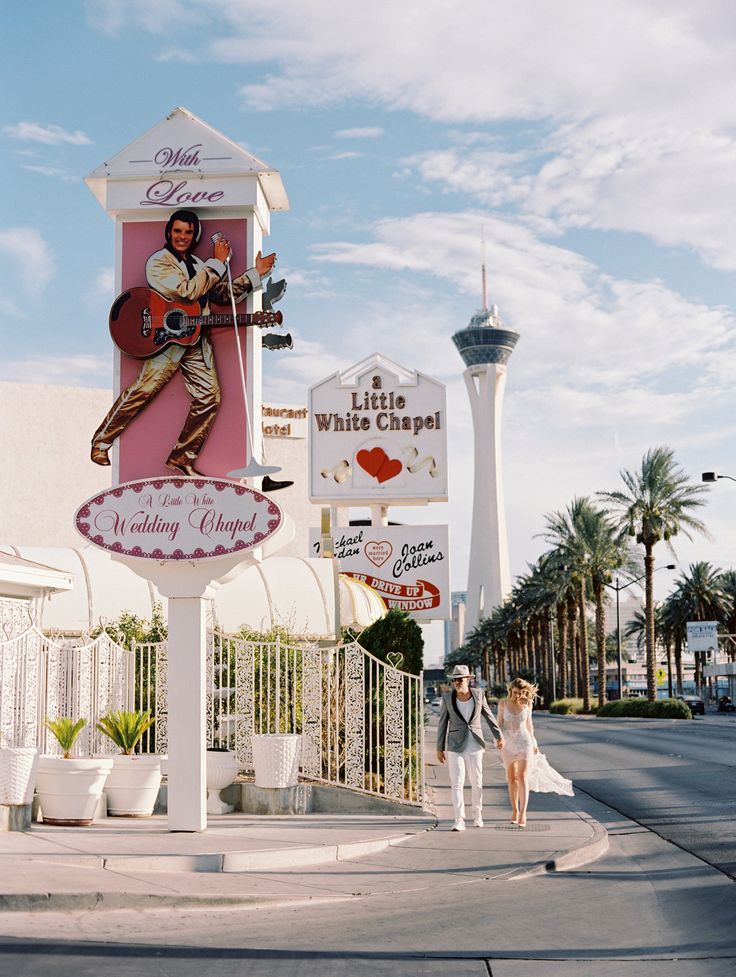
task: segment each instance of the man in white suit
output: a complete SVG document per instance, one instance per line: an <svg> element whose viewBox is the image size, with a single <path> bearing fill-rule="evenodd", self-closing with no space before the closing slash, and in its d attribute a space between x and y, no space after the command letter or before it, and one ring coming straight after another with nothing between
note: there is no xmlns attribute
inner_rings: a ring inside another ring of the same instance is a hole
<svg viewBox="0 0 736 977"><path fill-rule="evenodd" d="M450 676L453 686L453 691L443 693L437 735L437 756L440 763L444 763L447 757L454 817L453 831L465 830L465 812L463 792L466 773L470 782L473 823L475 827L483 828L482 809L483 759L485 744L481 722L481 717L485 718L499 749L503 749L503 735L486 701L482 690L470 688L470 671L468 665L456 665Z"/></svg>
<svg viewBox="0 0 736 977"><path fill-rule="evenodd" d="M192 401L184 426L166 462L168 468L180 474L196 476L195 462L214 423L221 397L212 344L204 331L194 346L173 345L143 362L139 375L118 397L92 439L91 460L100 465L110 465L109 451L113 443L179 370ZM225 268L231 252L230 243L223 237L213 242L213 256L204 261L192 252L202 234L199 218L194 211L178 210L170 216L165 228L165 247L150 256L145 268L148 284L169 301L200 302L203 315L208 315L210 295L221 305L230 300ZM236 302L252 291L262 289L262 278L271 272L276 258L275 253L264 257L259 251L255 261L255 266L233 280L233 292Z"/></svg>

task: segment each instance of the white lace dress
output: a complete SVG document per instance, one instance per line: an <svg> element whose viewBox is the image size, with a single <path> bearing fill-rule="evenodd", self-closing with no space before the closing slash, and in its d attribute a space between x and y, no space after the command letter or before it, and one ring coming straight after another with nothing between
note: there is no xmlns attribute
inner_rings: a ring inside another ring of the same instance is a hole
<svg viewBox="0 0 736 977"><path fill-rule="evenodd" d="M531 723L531 706L527 704L518 711L509 709L503 699L499 704L498 713L498 721L504 737L503 759L506 769L515 760L527 760L527 777L529 789L535 792L555 793L572 797L574 793L572 782L561 775L549 764L543 753L534 753L535 739L530 729Z"/></svg>
<svg viewBox="0 0 736 977"><path fill-rule="evenodd" d="M498 721L503 734L504 744L502 755L503 761L506 768L516 760L525 760L530 766L534 756L535 739L529 728L531 716L531 706L527 704L517 710L510 709L505 700L500 700L498 711Z"/></svg>

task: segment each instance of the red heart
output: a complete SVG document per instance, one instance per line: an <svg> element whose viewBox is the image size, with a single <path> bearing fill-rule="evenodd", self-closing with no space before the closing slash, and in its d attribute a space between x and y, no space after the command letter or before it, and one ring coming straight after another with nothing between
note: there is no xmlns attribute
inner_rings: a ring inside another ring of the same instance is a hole
<svg viewBox="0 0 736 977"><path fill-rule="evenodd" d="M387 456L385 460L376 476L379 483L382 483L394 477L400 473L403 467L402 462L397 459L389 459Z"/></svg>
<svg viewBox="0 0 736 977"><path fill-rule="evenodd" d="M388 461L388 457L385 452L381 447L375 447L369 451L364 449L357 452L356 459L358 464L369 474L374 477L378 478L383 465Z"/></svg>

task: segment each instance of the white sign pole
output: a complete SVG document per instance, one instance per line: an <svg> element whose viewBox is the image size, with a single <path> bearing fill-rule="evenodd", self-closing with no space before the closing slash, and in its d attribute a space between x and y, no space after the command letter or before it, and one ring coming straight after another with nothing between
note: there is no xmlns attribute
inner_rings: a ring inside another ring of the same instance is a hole
<svg viewBox="0 0 736 977"><path fill-rule="evenodd" d="M169 755L168 768L168 830L172 832L201 832L207 828L206 799L206 679L205 656L201 650L206 647L206 604L203 597L169 598L168 706L169 710L168 741Z"/></svg>

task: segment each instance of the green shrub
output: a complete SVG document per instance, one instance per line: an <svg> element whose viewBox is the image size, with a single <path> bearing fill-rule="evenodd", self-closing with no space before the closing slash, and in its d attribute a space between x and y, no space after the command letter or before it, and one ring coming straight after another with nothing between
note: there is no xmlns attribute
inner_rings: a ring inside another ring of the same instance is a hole
<svg viewBox="0 0 736 977"><path fill-rule="evenodd" d="M642 697L618 699L607 703L599 709L597 713L598 717L633 717L687 719L692 718L689 707L683 702L673 699L668 699L651 702Z"/></svg>
<svg viewBox="0 0 736 977"><path fill-rule="evenodd" d="M571 714L579 714L583 712L583 700L579 698L567 698L553 701L549 708L549 713L566 715Z"/></svg>
<svg viewBox="0 0 736 977"><path fill-rule="evenodd" d="M656 707L656 715L658 718L679 719L692 719L692 713L688 705L684 702L680 700L668 698L650 704Z"/></svg>

